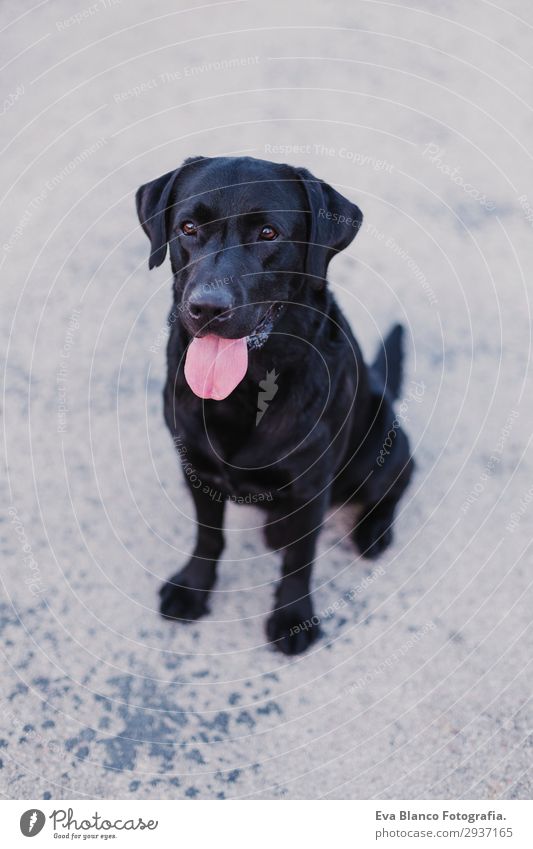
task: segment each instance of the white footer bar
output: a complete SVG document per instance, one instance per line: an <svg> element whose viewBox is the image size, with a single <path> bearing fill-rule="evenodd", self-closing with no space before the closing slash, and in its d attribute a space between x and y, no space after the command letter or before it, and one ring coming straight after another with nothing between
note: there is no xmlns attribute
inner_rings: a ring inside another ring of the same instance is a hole
<svg viewBox="0 0 533 849"><path fill-rule="evenodd" d="M169 845L212 849L222 843L236 849L301 849L323 847L330 849L381 847L436 848L452 847L501 846L510 849L531 849L533 845L533 802L527 801L252 801L154 801L132 800L17 801L1 801L2 843L5 847L27 846L41 847L64 844L159 847ZM35 844L29 844L29 838L35 838Z"/></svg>

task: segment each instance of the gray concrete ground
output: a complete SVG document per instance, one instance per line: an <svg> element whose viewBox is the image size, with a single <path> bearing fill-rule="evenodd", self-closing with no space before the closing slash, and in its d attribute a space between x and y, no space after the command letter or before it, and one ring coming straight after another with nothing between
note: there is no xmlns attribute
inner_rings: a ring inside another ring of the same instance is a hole
<svg viewBox="0 0 533 849"><path fill-rule="evenodd" d="M0 792L13 798L531 798L531 524L533 515L530 303L533 225L531 6L526 0L317 3L244 0L203 4L193 0L36 4L2 3L1 325L3 450L0 527L2 560L0 751ZM392 321L403 321L409 333L404 415L418 461L417 476L401 507L394 546L372 567L360 560L349 542L351 514L332 514L322 536L314 584L324 635L308 654L290 661L265 645L263 629L277 573L277 558L263 547L256 508L230 506L228 542L210 617L185 628L161 621L156 610L158 585L189 555L193 539L192 509L161 414L165 320L170 301L169 268L147 272L147 244L134 215L133 192L139 184L171 169L190 154L242 153L304 165L354 199L365 211L365 225L354 245L331 265L332 285L369 357Z"/></svg>

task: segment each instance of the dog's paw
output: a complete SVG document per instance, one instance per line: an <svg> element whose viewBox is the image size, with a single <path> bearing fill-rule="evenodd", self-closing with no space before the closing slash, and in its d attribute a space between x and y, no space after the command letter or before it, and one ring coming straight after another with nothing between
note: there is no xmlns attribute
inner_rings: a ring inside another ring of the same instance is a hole
<svg viewBox="0 0 533 849"><path fill-rule="evenodd" d="M389 513L382 515L370 513L368 516L361 518L353 533L354 540L362 556L368 559L375 559L381 555L392 542L393 538L392 526L393 516Z"/></svg>
<svg viewBox="0 0 533 849"><path fill-rule="evenodd" d="M209 595L209 590L200 589L186 585L187 578L178 573L160 588L160 612L164 618L180 620L187 622L197 620L208 612L207 602Z"/></svg>
<svg viewBox="0 0 533 849"><path fill-rule="evenodd" d="M279 650L287 655L296 655L305 651L319 636L320 631L317 617L313 615L312 607L307 604L295 603L285 607L274 610L267 621L266 630L269 641Z"/></svg>

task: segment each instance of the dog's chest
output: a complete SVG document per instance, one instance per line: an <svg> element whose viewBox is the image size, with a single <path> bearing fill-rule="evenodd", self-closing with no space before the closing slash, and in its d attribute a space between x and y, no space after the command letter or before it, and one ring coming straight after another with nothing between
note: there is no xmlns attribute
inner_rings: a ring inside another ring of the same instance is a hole
<svg viewBox="0 0 533 849"><path fill-rule="evenodd" d="M256 426L257 412L255 404L236 405L232 403L217 402L205 413L205 428L210 455L210 465L217 467L218 484L231 496L246 503L256 503L273 501L276 493L288 483L289 477L278 462L279 456L275 438L266 435L266 429Z"/></svg>

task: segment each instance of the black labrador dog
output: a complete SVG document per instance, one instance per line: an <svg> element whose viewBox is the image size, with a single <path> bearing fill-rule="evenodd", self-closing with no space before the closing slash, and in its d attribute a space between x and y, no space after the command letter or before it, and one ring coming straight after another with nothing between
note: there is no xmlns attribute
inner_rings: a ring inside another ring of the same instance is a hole
<svg viewBox="0 0 533 849"><path fill-rule="evenodd" d="M352 535L362 555L375 558L391 543L395 507L409 481L413 467L407 439L394 417L393 400L398 395L401 376L401 327L395 327L384 344L373 367L368 367L345 319L326 283L329 260L352 242L363 220L359 208L307 170L247 157L193 157L181 167L140 187L136 195L138 218L151 243L149 267L161 266L169 249L173 278L173 307L169 317L168 372L164 393L164 415L178 451L197 514L197 542L190 561L161 589L161 613L168 618L191 621L205 614L223 545L224 507L229 499L266 508L266 544L282 553L282 572L267 630L268 638L285 654L302 653L318 634L310 593L310 580L318 535L329 505L356 502L363 508Z"/></svg>

